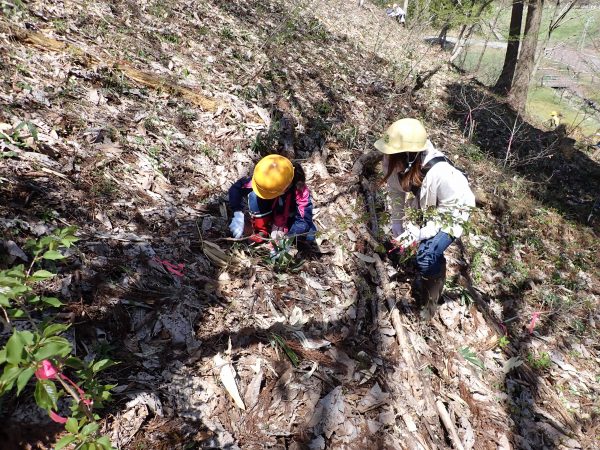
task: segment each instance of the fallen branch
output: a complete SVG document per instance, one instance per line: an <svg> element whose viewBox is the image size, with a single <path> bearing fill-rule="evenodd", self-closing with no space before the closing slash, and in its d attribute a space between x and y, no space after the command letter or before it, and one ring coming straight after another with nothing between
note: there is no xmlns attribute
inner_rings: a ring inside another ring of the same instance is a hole
<svg viewBox="0 0 600 450"><path fill-rule="evenodd" d="M42 50L69 53L76 57L81 58L88 64L95 65L102 63L111 66L115 69L122 71L125 76L133 81L150 88L164 90L179 95L186 100L207 111L215 111L217 108L217 102L200 94L193 89L181 86L166 78L136 69L129 64L123 61L109 59L105 60L74 45L69 43L48 37L41 33L25 30L9 24L0 24L0 30L9 34L17 40L25 44L31 45Z"/></svg>
<svg viewBox="0 0 600 450"><path fill-rule="evenodd" d="M372 253L375 260L375 266L386 303L390 312L391 320L402 355L407 365L409 382L414 396L419 398L419 390L425 402L424 422L432 441L438 446L443 447L439 438L433 430L438 425L435 420L432 420L437 410L433 394L430 387L429 380L423 380L424 374L420 374L416 367L416 358L413 348L408 341L404 326L395 303L395 298L393 293L389 286L389 279L384 265L380 257L377 253Z"/></svg>
<svg viewBox="0 0 600 450"><path fill-rule="evenodd" d="M442 401L437 399L436 404L437 410L441 420L446 429L447 430L453 445L457 450L464 450L462 443L452 420Z"/></svg>
<svg viewBox="0 0 600 450"><path fill-rule="evenodd" d="M379 230L374 198L369 181L364 177L361 182L366 198L366 204L368 209L371 222L371 231L374 236L378 236L378 230Z"/></svg>

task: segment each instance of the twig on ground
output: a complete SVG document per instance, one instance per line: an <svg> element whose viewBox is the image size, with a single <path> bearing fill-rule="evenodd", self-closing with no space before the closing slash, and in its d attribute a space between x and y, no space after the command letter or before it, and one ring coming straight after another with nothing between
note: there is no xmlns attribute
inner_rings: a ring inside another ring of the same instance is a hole
<svg viewBox="0 0 600 450"><path fill-rule="evenodd" d="M437 400L436 403L437 410L441 420L446 429L447 430L453 445L457 450L464 450L462 443L452 420L446 408L441 400Z"/></svg>

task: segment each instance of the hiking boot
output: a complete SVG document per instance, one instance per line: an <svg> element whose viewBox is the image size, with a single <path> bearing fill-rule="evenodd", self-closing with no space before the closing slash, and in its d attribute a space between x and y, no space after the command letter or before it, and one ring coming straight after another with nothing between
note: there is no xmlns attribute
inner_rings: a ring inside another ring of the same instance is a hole
<svg viewBox="0 0 600 450"><path fill-rule="evenodd" d="M441 272L436 276L422 277L420 281L419 292L419 302L422 306L421 317L423 320L430 321L436 313L439 300L441 298L446 278L446 266L444 262Z"/></svg>

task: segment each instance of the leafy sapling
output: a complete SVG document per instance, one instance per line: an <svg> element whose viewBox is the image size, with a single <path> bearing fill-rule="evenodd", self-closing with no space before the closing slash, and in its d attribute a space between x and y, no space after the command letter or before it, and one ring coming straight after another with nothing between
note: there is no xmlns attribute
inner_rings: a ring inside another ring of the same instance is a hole
<svg viewBox="0 0 600 450"><path fill-rule="evenodd" d="M62 335L69 330L70 324L62 323L54 311L64 305L59 299L38 294L37 285L55 276L56 263L66 258L60 249L70 248L78 240L75 236L76 227L67 227L41 239L28 241L25 247L33 255L27 268L23 263L0 272L0 311L12 334L0 349L0 397L7 395L16 388L16 396L29 392L26 388L32 379L36 380L33 396L37 405L48 412L50 418L56 422L65 424L67 434L58 441L55 448L60 450L70 444L81 450L112 450L109 438L98 435L100 416L93 410L102 407L110 398L110 391L115 385L102 385L97 378L99 372L115 364L109 359L86 362L74 355L71 342ZM70 399L70 417L66 418L58 414L64 404L58 402L61 398ZM23 330L16 324L25 319L29 324L29 329ZM72 381L66 374L74 374L79 383Z"/></svg>

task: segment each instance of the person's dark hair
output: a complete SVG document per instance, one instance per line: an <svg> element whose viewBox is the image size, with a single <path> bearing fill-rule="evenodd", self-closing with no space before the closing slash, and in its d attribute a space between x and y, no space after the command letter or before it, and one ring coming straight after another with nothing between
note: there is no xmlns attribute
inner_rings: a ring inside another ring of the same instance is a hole
<svg viewBox="0 0 600 450"><path fill-rule="evenodd" d="M302 188L306 181L306 176L304 170L300 164L301 163L293 162L292 164L294 168L294 176L292 182L292 186L296 187L298 190L298 188Z"/></svg>
<svg viewBox="0 0 600 450"><path fill-rule="evenodd" d="M385 183L393 173L397 169L399 183L403 191L407 192L411 192L412 189L417 189L421 187L423 181L424 175L422 171L422 152L402 152L388 155L389 161L388 170L381 183ZM403 174L404 171L408 165L410 161L414 161L409 171Z"/></svg>

